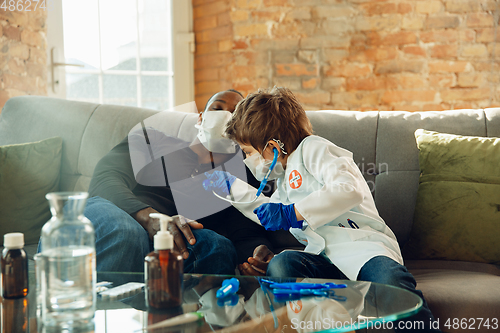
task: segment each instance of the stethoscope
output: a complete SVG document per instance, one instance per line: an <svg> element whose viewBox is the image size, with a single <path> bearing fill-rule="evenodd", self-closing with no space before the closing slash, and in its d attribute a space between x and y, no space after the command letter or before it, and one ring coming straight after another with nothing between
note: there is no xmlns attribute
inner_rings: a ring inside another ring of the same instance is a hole
<svg viewBox="0 0 500 333"><path fill-rule="evenodd" d="M223 197L212 191L215 196L223 200L231 203L240 204L249 204L255 202L258 198L267 184L269 176L276 165L279 153L277 148L273 148L274 157L269 169L261 183L256 194L256 196L253 200L246 202L242 202L236 201L226 198Z"/></svg>

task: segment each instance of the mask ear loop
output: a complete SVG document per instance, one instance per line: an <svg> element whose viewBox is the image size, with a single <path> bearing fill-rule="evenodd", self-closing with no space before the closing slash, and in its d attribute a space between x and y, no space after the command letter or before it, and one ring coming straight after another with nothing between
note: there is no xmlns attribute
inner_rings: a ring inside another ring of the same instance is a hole
<svg viewBox="0 0 500 333"><path fill-rule="evenodd" d="M249 204L255 202L258 198L262 192L266 185L269 177L271 173L275 166L276 166L279 153L277 148L273 148L274 157L270 167L263 180L262 180L258 190L256 196L252 201L244 202L240 202L231 200L223 197L212 191L215 196L223 200L231 203L242 204Z"/></svg>

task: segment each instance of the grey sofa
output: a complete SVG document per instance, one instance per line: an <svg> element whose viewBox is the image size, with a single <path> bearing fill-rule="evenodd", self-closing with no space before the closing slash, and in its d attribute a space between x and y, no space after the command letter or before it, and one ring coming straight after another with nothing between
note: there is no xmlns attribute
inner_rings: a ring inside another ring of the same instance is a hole
<svg viewBox="0 0 500 333"><path fill-rule="evenodd" d="M500 137L500 109L478 109L435 112L376 112L320 111L308 112L316 134L324 137L354 153L354 158L372 189L380 214L395 233L401 245L407 242L412 225L419 177L418 153L413 132L418 128L442 132L466 135ZM9 99L0 114L0 145L32 142L55 136L63 137L62 165L60 172L60 191L87 191L96 163L128 134L129 130L143 120L156 114L154 110L110 105L103 105L32 96L22 96ZM404 262L415 277L428 302L431 309L445 331L462 331L442 326L448 319L477 318L498 318L500 311L500 268L494 265L466 262L418 260ZM168 134L188 140L195 136L196 114L169 111L166 116L169 122L163 125ZM27 248L33 255L35 245Z"/></svg>

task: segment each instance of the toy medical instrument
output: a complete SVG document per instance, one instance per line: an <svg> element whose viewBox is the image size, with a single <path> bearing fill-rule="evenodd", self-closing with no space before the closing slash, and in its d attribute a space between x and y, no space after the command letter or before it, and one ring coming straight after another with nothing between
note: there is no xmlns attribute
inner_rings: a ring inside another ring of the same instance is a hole
<svg viewBox="0 0 500 333"><path fill-rule="evenodd" d="M336 295L334 289L342 289L348 286L344 284L328 283L319 284L321 283L296 283L292 282L282 283L278 283L271 281L262 279L261 281L264 282L271 291L275 297L276 301L283 301L294 300L309 296L318 297L325 297L340 301L346 301L347 297Z"/></svg>
<svg viewBox="0 0 500 333"><path fill-rule="evenodd" d="M253 200L246 202L240 202L231 200L223 197L212 191L214 195L223 200L231 203L242 204L249 204L255 202L258 198L264 189L266 185L270 175L275 166L276 166L277 160L279 153L277 149L273 148L274 157L269 169L266 174L260 185L256 194L256 196Z"/></svg>
<svg viewBox="0 0 500 333"><path fill-rule="evenodd" d="M231 295L236 293L238 291L239 287L239 280L235 278L230 278L232 279L227 279L222 282L222 286L216 293L216 297L220 299L220 298L224 298Z"/></svg>

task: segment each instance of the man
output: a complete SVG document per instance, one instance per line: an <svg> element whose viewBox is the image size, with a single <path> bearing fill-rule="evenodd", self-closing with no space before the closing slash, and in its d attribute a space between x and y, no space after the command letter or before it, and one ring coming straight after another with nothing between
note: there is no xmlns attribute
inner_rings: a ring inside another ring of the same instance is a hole
<svg viewBox="0 0 500 333"><path fill-rule="evenodd" d="M115 147L97 164L89 189L90 196L84 213L93 223L96 233L97 271L143 271L143 259L152 249L152 238L159 229L159 220L149 218L149 214L159 212L174 217L174 222L168 224L168 230L173 234L176 250L183 254L185 272L212 274L234 274L236 264L245 262L257 245L266 244L269 248L273 248L265 230L246 218L229 205L210 215L200 218L196 222L178 214L178 205L186 202L194 208L199 207L200 203L219 202L211 193L206 193L202 188L203 173L224 164L238 153L233 154L210 152L196 137L191 143L171 137L152 129L131 134ZM148 133L146 140L155 140L168 148L168 153L139 170L133 170L130 153L137 150L137 142L145 139L144 133ZM202 124L203 117L210 112L221 110L233 112L237 104L244 97L236 90L226 90L218 93L211 97L199 118L198 125ZM151 185L146 179L148 174L153 174L159 170L168 170L162 180L164 186ZM248 171L250 182L259 184ZM185 200L173 200L180 196L184 196ZM174 187L179 183L183 184L181 189ZM200 192L206 197L198 197Z"/></svg>

